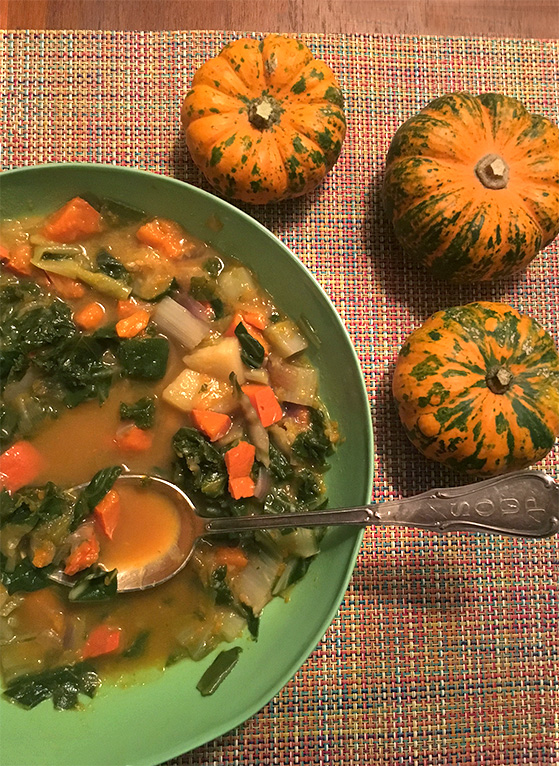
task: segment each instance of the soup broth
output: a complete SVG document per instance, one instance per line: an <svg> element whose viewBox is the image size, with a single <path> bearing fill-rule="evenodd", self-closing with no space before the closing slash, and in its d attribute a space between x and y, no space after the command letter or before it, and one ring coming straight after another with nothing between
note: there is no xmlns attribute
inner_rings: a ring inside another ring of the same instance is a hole
<svg viewBox="0 0 559 766"><path fill-rule="evenodd" d="M112 201L76 198L48 216L5 221L0 225L0 319L2 399L0 407L0 500L1 504L0 667L8 699L29 708L50 697L58 708L76 707L82 693L91 696L104 676L128 678L137 667L164 667L180 658L200 659L219 645L247 635L256 639L261 611L273 596L285 596L318 552L320 533L306 529L259 532L201 542L187 567L169 581L146 592L116 594L116 571L153 562L176 541L179 519L166 500L117 483L120 472L152 473L174 481L190 495L203 515L275 514L319 507L326 502L323 474L338 440L337 431L319 397L317 374L305 356L306 336L282 311L246 267L194 238L173 221L151 217ZM70 589L52 582L48 576L61 569L72 580Z"/></svg>

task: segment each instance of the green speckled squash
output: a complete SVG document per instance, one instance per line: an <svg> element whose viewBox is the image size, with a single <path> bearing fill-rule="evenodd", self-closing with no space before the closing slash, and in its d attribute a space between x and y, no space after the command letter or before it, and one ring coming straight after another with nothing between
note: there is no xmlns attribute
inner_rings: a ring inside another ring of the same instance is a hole
<svg viewBox="0 0 559 766"><path fill-rule="evenodd" d="M393 380L393 390L401 420L412 443L426 456L457 470L480 476L492 476L523 468L543 458L552 448L559 431L559 354L549 334L533 319L502 303L478 302L437 312L408 337L399 354Z"/></svg>
<svg viewBox="0 0 559 766"><path fill-rule="evenodd" d="M262 204L302 195L316 187L338 159L346 131L343 97L335 76L325 63L314 58L310 50L301 41L273 33L260 41L251 38L239 39L226 46L216 58L208 60L195 74L191 89L184 99L181 116L188 148L194 161L212 185L227 197L255 204Z"/></svg>
<svg viewBox="0 0 559 766"><path fill-rule="evenodd" d="M498 279L524 268L559 232L559 128L543 116L530 114L518 100L499 94L490 93L475 97L466 93L453 93L436 99L401 126L393 138L388 152L383 192L386 211L401 245L412 258L430 269L441 279L463 282Z"/></svg>

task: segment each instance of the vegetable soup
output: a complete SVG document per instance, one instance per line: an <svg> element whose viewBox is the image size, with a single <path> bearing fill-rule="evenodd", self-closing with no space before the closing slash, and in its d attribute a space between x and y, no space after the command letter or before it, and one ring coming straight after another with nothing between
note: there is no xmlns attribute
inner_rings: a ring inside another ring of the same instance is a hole
<svg viewBox="0 0 559 766"><path fill-rule="evenodd" d="M199 543L189 564L171 580L147 591L117 594L118 570L151 563L176 544L179 526L176 510L163 496L117 483L122 472L154 474L176 482L192 499L203 516L286 513L321 507L327 502L323 477L339 436L319 396L317 373L304 354L308 343L303 330L280 310L247 267L189 235L175 221L151 217L119 203L85 196L75 198L48 216L2 221L0 228L0 353L2 397L0 408L0 666L7 699L28 709L50 698L58 709L81 705L81 695L93 696L102 678L127 679L140 667L163 668L182 658L200 659L221 644L247 636L257 640L261 611L274 596L286 597L319 550L321 532L305 528L226 535ZM202 695L211 693L238 660L240 645L221 653L199 684ZM69 587L52 582L56 571L67 575Z"/></svg>

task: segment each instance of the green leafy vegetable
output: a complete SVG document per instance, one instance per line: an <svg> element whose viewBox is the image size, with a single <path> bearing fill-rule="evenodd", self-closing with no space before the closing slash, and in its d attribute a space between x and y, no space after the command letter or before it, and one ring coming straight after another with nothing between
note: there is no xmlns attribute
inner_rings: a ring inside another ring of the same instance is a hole
<svg viewBox="0 0 559 766"><path fill-rule="evenodd" d="M150 634L150 631L144 630L139 632L130 646L122 652L122 656L130 659L134 659L140 657L145 652Z"/></svg>
<svg viewBox="0 0 559 766"><path fill-rule="evenodd" d="M122 466L114 466L102 469L96 473L87 486L83 488L78 497L74 506L74 520L72 526L74 529L89 515L108 492L122 472Z"/></svg>
<svg viewBox="0 0 559 766"><path fill-rule="evenodd" d="M114 257L111 253L104 249L100 249L96 255L96 266L98 271L112 278L113 279L121 281L127 284L131 284L132 277L122 262Z"/></svg>
<svg viewBox="0 0 559 766"><path fill-rule="evenodd" d="M293 468L288 459L280 449L275 444L272 439L270 439L269 450L270 462L269 467L273 477L279 481L288 481L293 475Z"/></svg>
<svg viewBox="0 0 559 766"><path fill-rule="evenodd" d="M166 338L156 337L154 338L133 338L123 340L118 348L117 355L122 366L124 374L129 377L151 380L158 380L164 377L166 371L169 352L169 343Z"/></svg>
<svg viewBox="0 0 559 766"><path fill-rule="evenodd" d="M214 279L216 279L224 268L224 265L220 258L216 257L213 257L208 259L203 263L203 267L208 274Z"/></svg>
<svg viewBox="0 0 559 766"><path fill-rule="evenodd" d="M225 464L222 454L196 429L185 427L178 430L173 438L173 447L178 457L182 459L182 464L185 469L191 485L205 495L215 498L223 492L226 485L227 475Z"/></svg>
<svg viewBox="0 0 559 766"><path fill-rule="evenodd" d="M96 602L108 600L117 595L117 569L106 571L97 566L93 566L79 573L78 578L75 583L68 592L68 600L71 602Z"/></svg>
<svg viewBox="0 0 559 766"><path fill-rule="evenodd" d="M212 308L216 319L222 318L225 314L224 305L221 299L215 296L215 283L203 277L192 277L190 284L189 292L194 299L201 302L208 302Z"/></svg>
<svg viewBox="0 0 559 766"><path fill-rule="evenodd" d="M198 683L196 687L203 697L213 694L219 686L226 678L237 663L242 650L241 647L235 647L221 652L207 669Z"/></svg>
<svg viewBox="0 0 559 766"><path fill-rule="evenodd" d="M31 709L47 699L52 698L54 707L63 710L73 709L77 707L80 693L93 698L100 683L100 678L89 663L83 662L75 665L66 666L49 670L36 674L29 674L21 677L9 684L3 694L6 699L17 704L26 709Z"/></svg>
<svg viewBox="0 0 559 766"><path fill-rule="evenodd" d="M120 405L120 418L123 420L132 420L137 427L143 429L148 429L153 427L155 420L155 403L152 397L144 397L132 404L127 404L123 402Z"/></svg>
<svg viewBox="0 0 559 766"><path fill-rule="evenodd" d="M239 322L234 331L236 336L239 340L241 345L241 360L246 366L255 369L261 367L264 359L264 348L248 331L243 323Z"/></svg>
<svg viewBox="0 0 559 766"><path fill-rule="evenodd" d="M55 569L52 565L39 569L34 567L27 558L22 559L15 567L12 571L7 571L6 564L7 559L4 555L0 554L0 580L10 595L19 591L28 592L39 590L48 586L51 582L48 578L48 574Z"/></svg>
<svg viewBox="0 0 559 766"><path fill-rule="evenodd" d="M315 408L309 407L310 423L310 427L297 435L292 445L292 451L301 461L313 467L325 467L327 457L333 453L333 445L325 431L325 418L323 413Z"/></svg>
<svg viewBox="0 0 559 766"><path fill-rule="evenodd" d="M216 604L229 606L247 620L247 625L250 633L255 640L258 636L260 619L254 613L251 607L244 603L235 599L226 579L227 575L227 566L221 565L212 572L210 579L210 586L215 593L216 600Z"/></svg>

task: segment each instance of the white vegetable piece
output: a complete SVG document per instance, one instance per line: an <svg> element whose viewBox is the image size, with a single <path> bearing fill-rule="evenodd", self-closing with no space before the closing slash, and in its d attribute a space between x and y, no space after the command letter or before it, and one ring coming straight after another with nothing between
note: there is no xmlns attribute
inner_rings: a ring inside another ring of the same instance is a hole
<svg viewBox="0 0 559 766"><path fill-rule="evenodd" d="M264 331L264 335L271 344L276 352L283 358L288 358L302 351L308 347L308 342L294 322L288 319L267 326Z"/></svg>
<svg viewBox="0 0 559 766"><path fill-rule="evenodd" d="M162 396L165 401L183 412L188 412L194 409L207 409L222 413L230 413L239 405L231 383L220 381L210 375L186 368L179 374L177 378L164 389Z"/></svg>
<svg viewBox="0 0 559 766"><path fill-rule="evenodd" d="M253 278L250 272L244 266L237 266L223 271L219 276L217 280L219 296L227 302L234 304L251 296L256 291L256 286Z"/></svg>
<svg viewBox="0 0 559 766"><path fill-rule="evenodd" d="M236 337L228 337L219 339L216 343L199 348L183 358L187 367L193 370L206 373L222 381L229 381L231 372L235 373L240 384L245 383L244 366L241 359L241 348L240 343Z"/></svg>
<svg viewBox="0 0 559 766"><path fill-rule="evenodd" d="M168 296L159 302L152 318L163 332L170 335L189 350L194 349L210 332L209 325L196 317L185 308Z"/></svg>

